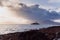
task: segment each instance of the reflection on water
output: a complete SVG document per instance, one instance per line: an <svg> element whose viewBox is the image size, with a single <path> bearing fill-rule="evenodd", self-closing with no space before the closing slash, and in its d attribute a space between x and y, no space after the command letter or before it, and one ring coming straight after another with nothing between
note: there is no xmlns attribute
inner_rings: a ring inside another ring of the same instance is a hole
<svg viewBox="0 0 60 40"><path fill-rule="evenodd" d="M28 31L32 29L33 30L42 28L46 28L50 26L54 26L52 25L25 25L15 24L11 25L13 24L9 25L11 24L7 25L9 24L4 24L0 25L0 34L5 34L10 33L19 32Z"/></svg>

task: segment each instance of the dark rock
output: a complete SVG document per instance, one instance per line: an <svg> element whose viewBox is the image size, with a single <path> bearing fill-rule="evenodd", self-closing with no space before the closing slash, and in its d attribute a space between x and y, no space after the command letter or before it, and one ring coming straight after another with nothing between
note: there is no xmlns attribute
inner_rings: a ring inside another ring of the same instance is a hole
<svg viewBox="0 0 60 40"><path fill-rule="evenodd" d="M46 33L38 32L36 29L35 31L33 30L31 31L23 32L19 33L21 32L7 34L1 35L0 34L0 39L5 40L49 40L45 34Z"/></svg>

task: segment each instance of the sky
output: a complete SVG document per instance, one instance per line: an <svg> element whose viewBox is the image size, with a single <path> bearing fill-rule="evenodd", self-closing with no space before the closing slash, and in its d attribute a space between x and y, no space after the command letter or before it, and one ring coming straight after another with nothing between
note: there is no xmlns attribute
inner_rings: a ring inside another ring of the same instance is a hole
<svg viewBox="0 0 60 40"><path fill-rule="evenodd" d="M30 24L36 22L43 24L59 24L60 22L60 7L59 9L60 5L59 7L60 1L59 0L55 1L56 0L0 0L0 24ZM57 19L58 19L58 20L57 21Z"/></svg>
<svg viewBox="0 0 60 40"><path fill-rule="evenodd" d="M49 7L49 6L52 7L59 8L60 6L60 0L20 0L20 2L28 4L37 4Z"/></svg>

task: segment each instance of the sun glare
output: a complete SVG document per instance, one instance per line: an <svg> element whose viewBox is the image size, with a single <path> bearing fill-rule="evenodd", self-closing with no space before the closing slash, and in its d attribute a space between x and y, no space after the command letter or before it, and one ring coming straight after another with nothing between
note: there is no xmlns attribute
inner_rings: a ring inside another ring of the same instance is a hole
<svg viewBox="0 0 60 40"><path fill-rule="evenodd" d="M6 17L10 15L9 12L9 10L5 7L0 7L0 17Z"/></svg>
<svg viewBox="0 0 60 40"><path fill-rule="evenodd" d="M17 17L12 10L11 10L7 7L1 7L0 5L0 24L27 24L28 20L20 17Z"/></svg>

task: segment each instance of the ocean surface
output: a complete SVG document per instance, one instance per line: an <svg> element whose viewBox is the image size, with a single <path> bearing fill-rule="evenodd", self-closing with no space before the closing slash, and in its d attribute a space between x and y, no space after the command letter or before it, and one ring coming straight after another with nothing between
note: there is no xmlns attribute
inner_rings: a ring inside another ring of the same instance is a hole
<svg viewBox="0 0 60 40"><path fill-rule="evenodd" d="M29 30L36 30L36 29L46 28L51 26L54 26L54 25L25 25L24 24L22 25L22 24L2 24L0 25L0 36L2 34L14 33L14 32L24 32L24 31L29 31ZM56 25L55 26L56 26Z"/></svg>

